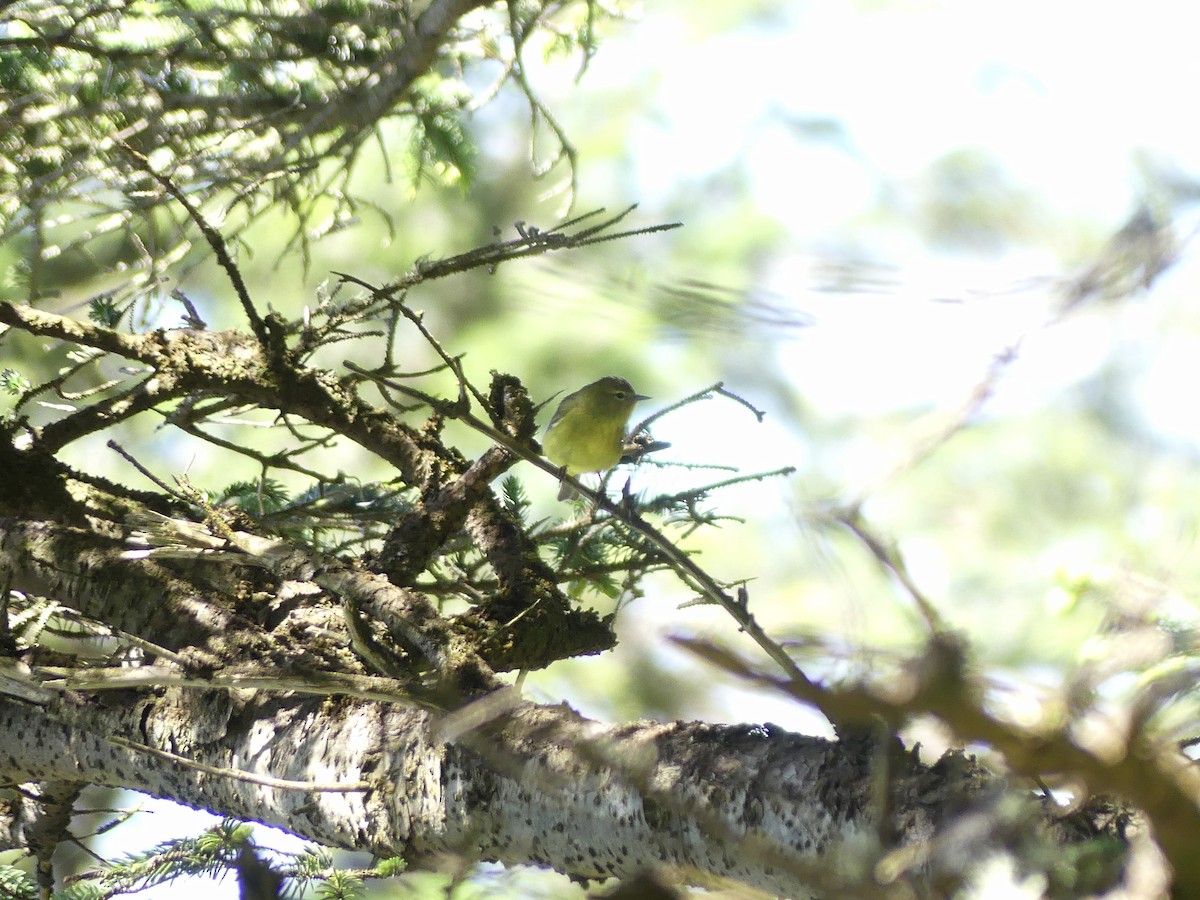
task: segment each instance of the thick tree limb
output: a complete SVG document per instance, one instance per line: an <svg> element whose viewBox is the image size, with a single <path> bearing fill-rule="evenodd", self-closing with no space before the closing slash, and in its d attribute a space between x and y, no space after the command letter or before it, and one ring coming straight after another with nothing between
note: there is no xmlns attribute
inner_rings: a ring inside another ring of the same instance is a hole
<svg viewBox="0 0 1200 900"><path fill-rule="evenodd" d="M831 855L873 845L882 812L872 793L882 768L890 769L892 824L902 843L929 839L948 800L986 789L987 780L969 764L926 770L895 746L831 742L763 727L643 722L610 727L584 719L563 706L537 706L505 692L484 700L474 725L472 706L451 717L395 704L291 696L285 704L261 693L243 701L221 692L171 693L164 697L130 693L122 700L85 702L70 694L44 708L10 700L0 703L0 731L14 737L0 748L0 774L17 781L79 780L134 789L225 814L273 824L325 844L414 859L448 851L481 860L541 865L588 879L628 874L664 863L728 877L794 898L807 896L818 871L831 872ZM174 747L196 761L249 774L322 783L323 791L284 790L241 778L223 778L161 760L108 740L111 735L158 747ZM327 782L375 784L372 790L330 791Z"/></svg>

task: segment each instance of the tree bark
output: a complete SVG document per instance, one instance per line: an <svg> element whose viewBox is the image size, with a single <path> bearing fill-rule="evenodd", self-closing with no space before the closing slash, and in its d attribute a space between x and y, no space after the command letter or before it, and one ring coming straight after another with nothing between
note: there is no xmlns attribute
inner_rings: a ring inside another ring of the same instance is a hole
<svg viewBox="0 0 1200 900"><path fill-rule="evenodd" d="M785 896L806 897L835 856L878 845L889 832L902 844L928 840L950 796L959 800L987 789L990 778L958 757L930 770L895 745L863 739L841 743L787 733L773 726L716 726L699 723L601 725L562 706L532 705L506 689L448 715L397 703L324 697L169 688L164 695L120 689L85 697L68 692L41 706L10 700L0 703L0 773L14 781L86 782L129 788L219 813L271 824L327 845L420 861L431 854L452 853L480 860L544 866L584 879L626 875L665 864L734 879ZM201 770L157 754L167 749L205 767ZM279 778L302 784L279 786Z"/></svg>

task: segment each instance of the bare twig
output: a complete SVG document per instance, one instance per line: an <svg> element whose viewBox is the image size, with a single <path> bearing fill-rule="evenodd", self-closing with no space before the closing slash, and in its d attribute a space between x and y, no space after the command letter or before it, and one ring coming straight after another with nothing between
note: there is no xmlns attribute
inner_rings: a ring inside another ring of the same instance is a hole
<svg viewBox="0 0 1200 900"><path fill-rule="evenodd" d="M856 507L839 511L835 515L835 519L860 540L870 551L881 565L896 578L913 599L932 632L938 633L946 631L946 625L934 606L919 588L909 572L902 556L894 547L887 546L884 541L871 531L861 516L861 511Z"/></svg>
<svg viewBox="0 0 1200 900"><path fill-rule="evenodd" d="M133 741L117 735L109 735L105 737L109 742L133 751L169 761L186 768L220 777L278 789L311 792L338 792L349 793L369 791L376 786L366 781L327 784L316 782L307 782L276 778L235 769L204 764L183 756Z"/></svg>
<svg viewBox="0 0 1200 900"><path fill-rule="evenodd" d="M230 281L256 339L265 352L270 352L269 336L265 325L251 299L240 270L230 255L224 239L217 230L210 225L200 211L174 183L171 179L155 170L147 157L124 142L117 145L145 172L179 203L202 233Z"/></svg>
<svg viewBox="0 0 1200 900"><path fill-rule="evenodd" d="M755 642L793 679L802 684L809 680L782 647L767 635L750 612L748 594L744 587L738 589L736 596L732 596L689 556L633 509L632 503L616 504L605 495L590 489L526 445L475 417L471 413L412 388L367 371L348 360L343 363L349 370L374 381L381 381L394 390L421 400L448 417L455 418L483 434L521 458L573 487L595 504L647 540L663 557L684 583L706 600L722 607Z"/></svg>

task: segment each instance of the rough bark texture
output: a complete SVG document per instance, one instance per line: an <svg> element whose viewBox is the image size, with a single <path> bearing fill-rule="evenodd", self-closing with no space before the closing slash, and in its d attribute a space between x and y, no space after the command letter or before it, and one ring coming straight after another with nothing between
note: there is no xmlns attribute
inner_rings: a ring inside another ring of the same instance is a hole
<svg viewBox="0 0 1200 900"><path fill-rule="evenodd" d="M485 722L446 741L442 735L454 718L396 704L307 697L248 696L237 700L224 692L168 691L164 697L113 691L86 699L66 695L43 708L14 701L0 705L0 774L17 781L84 782L125 787L281 827L329 845L418 859L447 851L482 860L542 865L587 879L628 874L666 863L730 877L787 896L806 896L807 865L876 834L883 812L870 793L880 768L880 749L867 741L847 745L761 727L645 722L609 727L582 718L564 706L538 706L512 698L487 710ZM948 792L963 797L983 789L987 779L971 765L932 771L891 747L891 820L906 842L929 838ZM193 761L237 772L318 784L323 790L285 789L191 769L112 742L113 736L182 754ZM327 790L335 782L370 784L369 789Z"/></svg>

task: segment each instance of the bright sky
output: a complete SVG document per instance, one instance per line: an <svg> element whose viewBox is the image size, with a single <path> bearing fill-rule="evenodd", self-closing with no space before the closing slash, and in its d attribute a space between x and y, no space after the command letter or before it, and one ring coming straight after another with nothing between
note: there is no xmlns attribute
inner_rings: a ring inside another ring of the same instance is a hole
<svg viewBox="0 0 1200 900"><path fill-rule="evenodd" d="M764 287L814 316L816 325L778 346L779 358L807 403L819 410L853 410L863 414L922 404L956 403L977 381L993 355L1044 320L1053 297L1037 279L1071 274L1071 266L1044 247L1013 248L995 256L933 251L901 229L876 228L870 255L895 266L881 292L848 296L814 291L814 247L869 218L883 189L900 194L900 207L934 162L955 148L978 147L997 160L1017 188L1066 226L1057 246L1087 248L1118 229L1147 194L1134 160L1147 159L1197 172L1200 156L1191 109L1193 86L1200 83L1200 57L1192 45L1200 14L1167 0L1142 4L958 1L950 2L778 4L780 24L696 43L673 19L649 17L631 33L634 59L654 60L657 113L635 129L635 181L640 199L675 196L680 181L700 182L710 172L737 164L749 173L755 209L784 225L796 251L774 260ZM1047 342L1032 341L996 403L1041 402L1047 391L1092 373L1110 347L1103 323L1079 320ZM1196 348L1184 337L1143 373L1142 404L1149 425L1200 446L1200 423L1189 414ZM1187 258L1157 286L1178 296L1196 282L1196 267ZM828 118L845 130L836 140L813 140L788 124ZM602 81L630 78L629 57L601 55L596 67ZM969 304L931 303L934 298L969 299ZM693 218L703 220L703 200Z"/></svg>
<svg viewBox="0 0 1200 900"><path fill-rule="evenodd" d="M1194 85L1200 83L1200 57L1191 45L1199 14L1168 0L1135 5L1075 2L823 2L761 5L777 12L755 29L710 36L682 23L684 3L661 15L648 3L644 19L604 47L582 83L582 94L645 83L655 98L652 112L633 125L626 188L649 222L658 208L675 209L690 189L697 195L686 227L704 228L725 211L717 198L707 207L705 177L732 169L747 173L753 206L762 217L783 224L791 248L771 261L762 288L815 317L816 325L777 346L782 364L812 408L870 413L925 403L954 402L977 381L992 355L1045 318L1052 296L1032 278L1059 278L1086 253L1123 224L1146 194L1137 158L1200 171L1200 148L1190 110ZM931 165L960 148L978 148L997 161L1010 182L1057 230L1048 243L1017 246L996 255L930 251L903 223L875 222L882 191L902 218L905 204L917 204ZM845 296L813 290L823 248L851 233L863 236L885 282L880 292ZM1090 371L1104 355L1087 323L1040 357L1034 345L1014 382L1042 397L1048 384L1063 384ZM1171 361L1171 378L1147 372L1156 389L1146 412L1164 428L1180 429L1175 380L1185 353ZM794 123L833 122L842 130L820 140ZM1193 283L1192 273L1173 272L1162 285ZM972 299L969 308L928 302L936 298ZM1200 444L1200 423L1186 436ZM704 279L703 266L686 274Z"/></svg>
<svg viewBox="0 0 1200 900"><path fill-rule="evenodd" d="M655 18L652 7L631 38L656 72L659 115L640 129L638 180L647 197L665 191L682 177L704 174L742 156L757 175L759 207L783 220L796 222L797 234L822 234L875 201L866 179L872 169L893 178L913 177L952 147L979 145L998 155L1019 181L1033 187L1053 205L1119 223L1132 207L1131 154L1138 149L1163 151L1193 170L1200 165L1200 149L1188 111L1191 87L1200 82L1200 59L1193 47L1195 14L1167 0L1134 5L1078 2L849 3L825 0L782 7L779 17L787 23L692 44L675 19ZM844 122L851 139L851 152L868 170L796 140L771 121L777 112ZM601 53L594 67L616 83L630 76L629 60Z"/></svg>
<svg viewBox="0 0 1200 900"><path fill-rule="evenodd" d="M956 398L977 379L990 354L1044 313L1044 297L1034 294L1013 303L976 306L969 316L961 306L923 303L946 292L1007 289L1017 279L1056 272L1056 260L1034 251L990 260L929 256L917 245L897 237L893 248L903 292L919 303L898 303L895 294L848 300L806 293L812 243L869 213L881 182L912 184L936 158L959 146L982 146L1001 161L1013 179L1056 213L1092 222L1100 231L1117 229L1140 197L1132 157L1145 152L1200 170L1194 94L1200 79L1196 13L1186 4L1165 0L1137 3L1053 2L823 2L779 4L775 20L752 31L698 40L680 20L647 3L644 20L602 48L572 103L585 103L589 90L626 85L642 76L657 94L657 114L633 129L631 191L649 213L688 184L739 160L749 173L755 207L786 225L797 250L774 266L769 287L817 315L818 326L802 333L782 351L789 371L811 405L876 410L881 405ZM1182 388L1193 393L1198 374L1188 347L1163 359L1169 369L1147 374L1163 426L1177 427ZM1044 388L1044 378L1069 380L1095 364L1095 348L1084 325L1065 360L1061 343L1039 363L1035 346L1029 365L1045 365L1041 375L1027 376L1030 392ZM197 831L191 815L176 828L157 814L141 818L141 836L120 827L101 850L110 853ZM147 892L152 900L233 900L237 886L229 881L188 890L176 884ZM843 143L806 141L780 117L834 119L847 129ZM740 719L783 721L777 708L754 709L753 698L738 698ZM887 378L842 377L839 372L864 371L857 359ZM750 464L780 464L774 450ZM713 421L699 424L712 442ZM687 5L676 3L672 13L685 16Z"/></svg>

